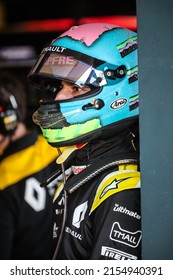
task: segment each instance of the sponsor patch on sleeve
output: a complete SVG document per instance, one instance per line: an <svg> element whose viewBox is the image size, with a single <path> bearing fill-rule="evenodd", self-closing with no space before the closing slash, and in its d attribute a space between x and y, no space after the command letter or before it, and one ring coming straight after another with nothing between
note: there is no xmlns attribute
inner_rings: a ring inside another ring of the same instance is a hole
<svg viewBox="0 0 173 280"><path fill-rule="evenodd" d="M136 248L139 244L141 239L141 230L139 230L135 232L131 232L121 228L120 224L118 222L114 222L116 223L113 223L110 234L110 239L115 241L119 243L122 243L130 247Z"/></svg>
<svg viewBox="0 0 173 280"><path fill-rule="evenodd" d="M111 173L104 178L98 187L93 203L91 209L90 214L105 200L112 195L124 190L131 189L140 188L140 173L136 171L132 170L122 170L120 171L116 171L112 173Z"/></svg>
<svg viewBox="0 0 173 280"><path fill-rule="evenodd" d="M105 246L102 246L101 251L101 255L111 259L120 260L136 260L137 258L137 257L131 254L118 250L117 249Z"/></svg>

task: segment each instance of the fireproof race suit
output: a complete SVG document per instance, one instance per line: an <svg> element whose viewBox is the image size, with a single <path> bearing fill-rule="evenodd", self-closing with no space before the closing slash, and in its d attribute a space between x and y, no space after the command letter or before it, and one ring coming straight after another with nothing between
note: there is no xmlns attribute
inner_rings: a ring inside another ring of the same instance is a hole
<svg viewBox="0 0 173 280"><path fill-rule="evenodd" d="M132 260L141 259L141 225L140 202L140 175L137 164L130 163L131 154L126 153L126 161L123 153L122 156L109 153L109 156L105 156L101 160L97 160L95 163L68 179L64 186L61 183L56 192L54 198L54 204L55 212L53 233L54 243L54 258L59 259L97 259Z"/></svg>

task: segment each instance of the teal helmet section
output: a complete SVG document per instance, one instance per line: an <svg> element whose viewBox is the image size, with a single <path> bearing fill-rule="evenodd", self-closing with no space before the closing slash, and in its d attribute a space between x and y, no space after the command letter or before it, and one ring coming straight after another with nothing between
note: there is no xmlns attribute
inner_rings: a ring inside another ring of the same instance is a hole
<svg viewBox="0 0 173 280"><path fill-rule="evenodd" d="M34 114L33 119L41 128L46 139L51 145L58 147L93 141L92 140L98 138L107 138L117 134L120 131L130 126L135 121L139 114L138 74L137 37L137 33L127 29L113 25L104 23L92 23L73 27L52 41L50 45L44 48L34 67L29 74L29 78L34 85L41 88L45 82L49 85L51 82L56 83L56 81L63 80L77 84L79 87L86 84L92 88L89 93L71 99L56 101L49 99L41 100L39 109Z"/></svg>

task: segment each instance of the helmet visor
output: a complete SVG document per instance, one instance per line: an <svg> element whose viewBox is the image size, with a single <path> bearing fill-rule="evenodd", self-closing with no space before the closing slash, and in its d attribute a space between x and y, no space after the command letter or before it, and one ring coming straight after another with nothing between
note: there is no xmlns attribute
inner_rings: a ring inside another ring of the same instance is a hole
<svg viewBox="0 0 173 280"><path fill-rule="evenodd" d="M31 70L28 76L36 86L40 87L40 82L44 79L53 79L64 80L75 84L81 87L85 84L92 85L99 87L107 83L105 79L102 71L94 68L91 64L81 60L79 58L75 58L74 53L69 55L64 53L50 52L42 52L38 60L35 65Z"/></svg>

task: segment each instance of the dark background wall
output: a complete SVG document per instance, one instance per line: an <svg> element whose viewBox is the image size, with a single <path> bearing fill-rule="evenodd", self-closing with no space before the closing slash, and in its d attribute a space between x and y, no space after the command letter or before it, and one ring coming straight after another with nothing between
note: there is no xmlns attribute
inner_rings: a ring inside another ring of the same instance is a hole
<svg viewBox="0 0 173 280"><path fill-rule="evenodd" d="M141 168L142 190L142 223L143 241L142 243L143 259L150 259L158 260L173 259L173 175L173 86L173 33L172 29L173 23L173 0L137 0L138 32L139 58L139 80L140 102L140 146Z"/></svg>

